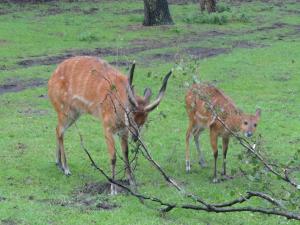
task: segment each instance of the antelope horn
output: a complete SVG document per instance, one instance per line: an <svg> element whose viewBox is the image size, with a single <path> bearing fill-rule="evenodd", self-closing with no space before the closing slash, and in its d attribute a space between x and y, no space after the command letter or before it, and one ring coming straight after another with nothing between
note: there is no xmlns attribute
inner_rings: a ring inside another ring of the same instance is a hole
<svg viewBox="0 0 300 225"><path fill-rule="evenodd" d="M132 87L133 76L135 67L135 62L134 60L130 70L129 75L129 79L127 88L127 92L129 101L134 107L138 107L138 104L135 98L135 97Z"/></svg>
<svg viewBox="0 0 300 225"><path fill-rule="evenodd" d="M129 74L129 82L130 86L132 86L133 78L135 67L135 61L133 61Z"/></svg>
<svg viewBox="0 0 300 225"><path fill-rule="evenodd" d="M173 68L165 77L163 81L163 83L158 95L156 99L157 100L155 100L150 104L145 107L145 111L149 112L156 108L159 104L163 97L166 89L168 80L171 75L173 71Z"/></svg>

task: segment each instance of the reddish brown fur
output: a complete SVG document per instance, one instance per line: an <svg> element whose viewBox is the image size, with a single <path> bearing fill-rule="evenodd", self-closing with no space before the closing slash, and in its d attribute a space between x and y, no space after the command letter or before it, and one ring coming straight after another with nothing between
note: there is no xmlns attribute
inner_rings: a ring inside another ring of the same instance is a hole
<svg viewBox="0 0 300 225"><path fill-rule="evenodd" d="M115 177L115 166L116 158L114 138L113 135L118 134L121 140L121 144L124 156L128 178L132 182L132 176L128 160L128 137L129 133L128 128L132 128L134 135L138 136L139 127L145 123L149 111L155 108L159 102L146 112L145 108L149 103L151 93L150 89L145 89L145 97L134 96L138 106L134 107L130 102L128 96L129 78L105 62L98 58L94 57L73 57L61 63L54 72L48 83L48 91L49 97L58 115L58 125L56 129L57 141L57 164L63 171L66 175L70 175L65 156L63 142L63 137L65 130L75 122L81 114L88 113L98 118L100 118L103 124L104 132L112 167L112 176ZM112 185L112 194L115 194L115 189Z"/></svg>
<svg viewBox="0 0 300 225"><path fill-rule="evenodd" d="M218 155L218 149L217 145L218 137L222 137L223 151L223 175L226 175L226 157L229 141L230 133L218 119L214 115L211 109L212 106L214 110L230 130L237 132L242 132L247 136L251 136L255 131L260 118L260 110L256 109L256 115L248 115L239 110L235 105L234 102L221 91L212 85L200 84L194 84L188 91L186 95L186 108L189 119L189 126L186 135L186 170L190 171L190 158L189 143L191 134L193 134L197 149L200 155L200 164L205 167L205 161L200 148L199 139L200 133L206 128L210 128L210 139L215 161L214 174L214 182L217 182L216 171L216 163Z"/></svg>

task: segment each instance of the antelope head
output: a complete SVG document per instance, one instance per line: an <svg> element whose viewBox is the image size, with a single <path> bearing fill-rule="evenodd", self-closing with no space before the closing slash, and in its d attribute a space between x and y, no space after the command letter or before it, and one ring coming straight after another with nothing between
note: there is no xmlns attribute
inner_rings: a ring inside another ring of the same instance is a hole
<svg viewBox="0 0 300 225"><path fill-rule="evenodd" d="M248 138L252 136L254 133L257 127L258 123L260 119L261 113L261 109L257 109L255 115L243 115L242 118L242 122L241 127L240 129L245 136L246 137Z"/></svg>
<svg viewBox="0 0 300 225"><path fill-rule="evenodd" d="M150 88L145 88L143 96L136 96L134 92L134 89L132 84L134 71L135 67L135 63L133 63L129 73L129 80L127 90L128 98L130 105L129 109L130 109L128 113L132 115L126 118L128 118L128 125L134 141L138 140L140 130L146 121L148 116L148 113L155 109L160 103L164 96L166 89L168 80L172 73L172 70L165 76L162 85L158 94L155 100L151 102L150 101L152 94L152 92Z"/></svg>

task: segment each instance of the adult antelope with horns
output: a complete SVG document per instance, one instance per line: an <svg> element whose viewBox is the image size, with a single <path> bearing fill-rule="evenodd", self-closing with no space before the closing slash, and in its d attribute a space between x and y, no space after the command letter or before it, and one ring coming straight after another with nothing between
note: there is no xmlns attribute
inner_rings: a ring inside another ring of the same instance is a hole
<svg viewBox="0 0 300 225"><path fill-rule="evenodd" d="M137 96L134 93L132 83L135 65L134 62L131 68L129 78L106 62L96 57L78 56L66 60L60 64L54 72L48 83L48 95L57 113L58 119L58 124L56 128L57 148L57 154L56 165L67 175L71 174L67 164L64 148L63 140L65 131L83 114L88 113L102 120L106 142L111 162L112 178L115 179L116 154L114 136L116 133L120 137L121 145L125 163L126 173L131 185L135 183L134 182L128 158L128 137L131 132L134 141L138 139L140 129L147 119L148 113L157 107L163 98L166 88L168 80L172 72L170 71L165 77L157 98L150 104L150 100L152 93L150 88L146 88L143 97ZM116 194L116 189L115 185L111 184L111 194Z"/></svg>

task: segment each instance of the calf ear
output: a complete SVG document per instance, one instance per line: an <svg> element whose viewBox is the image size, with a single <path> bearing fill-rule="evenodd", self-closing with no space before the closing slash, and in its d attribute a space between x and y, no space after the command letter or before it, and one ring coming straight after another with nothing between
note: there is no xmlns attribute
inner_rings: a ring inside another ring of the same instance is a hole
<svg viewBox="0 0 300 225"><path fill-rule="evenodd" d="M259 109L256 109L256 114L254 115L258 118L260 118L261 114L261 109L257 108Z"/></svg>
<svg viewBox="0 0 300 225"><path fill-rule="evenodd" d="M145 88L144 93L144 98L147 103L151 102L150 101L151 95L152 97L152 92L150 88Z"/></svg>

